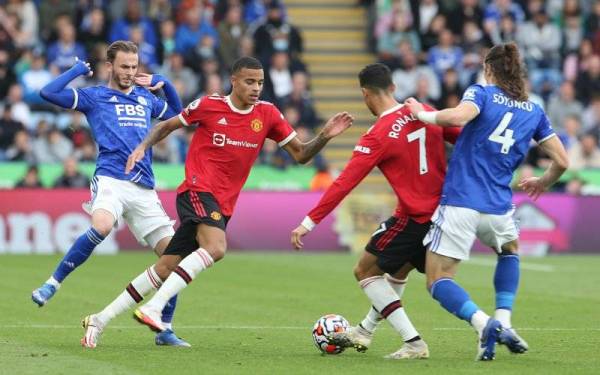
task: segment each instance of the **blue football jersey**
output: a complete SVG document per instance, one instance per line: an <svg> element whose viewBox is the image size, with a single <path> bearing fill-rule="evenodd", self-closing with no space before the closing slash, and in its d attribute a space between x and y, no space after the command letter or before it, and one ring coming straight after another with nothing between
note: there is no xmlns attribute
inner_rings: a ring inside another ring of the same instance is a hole
<svg viewBox="0 0 600 375"><path fill-rule="evenodd" d="M150 130L152 118L161 119L168 109L168 104L163 100L155 96L145 88L134 86L133 90L128 94L102 86L73 89L75 98L72 108L83 112L86 116L99 150L96 167L95 174L133 182L149 188L154 188L154 178L151 166L152 156L152 149L147 151L142 161L138 162L130 174L125 175L125 167L129 155L139 143L143 140Z"/></svg>
<svg viewBox="0 0 600 375"><path fill-rule="evenodd" d="M472 103L479 109L479 114L465 126L457 142L450 161L441 199L441 204L470 208L487 214L503 214L512 208L512 192L510 186L514 172L527 154L532 139L540 143L555 135L548 119L541 107L529 101L520 102L511 98L495 85L472 85L464 93L462 101Z"/></svg>

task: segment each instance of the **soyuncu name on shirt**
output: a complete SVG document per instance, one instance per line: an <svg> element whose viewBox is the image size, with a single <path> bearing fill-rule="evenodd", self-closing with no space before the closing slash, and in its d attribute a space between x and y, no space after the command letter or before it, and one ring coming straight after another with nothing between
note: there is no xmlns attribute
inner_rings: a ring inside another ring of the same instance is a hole
<svg viewBox="0 0 600 375"><path fill-rule="evenodd" d="M513 99L507 97L499 93L495 93L493 96L493 102L499 104L504 105L511 108L516 108L531 112L533 109L533 104L528 101L517 101Z"/></svg>

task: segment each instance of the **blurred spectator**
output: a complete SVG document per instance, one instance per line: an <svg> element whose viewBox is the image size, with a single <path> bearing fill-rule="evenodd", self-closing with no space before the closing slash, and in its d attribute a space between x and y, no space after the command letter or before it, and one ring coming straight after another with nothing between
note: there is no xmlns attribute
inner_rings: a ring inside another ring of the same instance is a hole
<svg viewBox="0 0 600 375"><path fill-rule="evenodd" d="M218 41L218 34L214 27L206 20L204 19L203 14L204 9L202 5L199 4L186 12L184 22L178 26L175 37L176 49L178 52L183 54L194 49L201 41L203 37L207 35L212 37L216 41Z"/></svg>
<svg viewBox="0 0 600 375"><path fill-rule="evenodd" d="M492 40L499 40L500 23L503 16L510 15L515 22L519 25L525 20L525 14L521 6L511 0L493 0L485 7L483 25L485 31L490 36Z"/></svg>
<svg viewBox="0 0 600 375"><path fill-rule="evenodd" d="M563 38L561 51L563 56L573 53L577 52L583 40L584 34L582 24L582 20L580 15L572 15L565 18L565 23L562 29Z"/></svg>
<svg viewBox="0 0 600 375"><path fill-rule="evenodd" d="M418 27L418 31L422 33L428 30L432 20L437 15L439 8L438 3L437 5L437 0L424 0L420 1L419 0L418 17L419 23Z"/></svg>
<svg viewBox="0 0 600 375"><path fill-rule="evenodd" d="M80 31L78 35L78 39L85 47L87 51L91 51L94 47L96 45L100 43L103 44L107 42L108 38L108 23L106 19L104 11L100 8L94 8L83 18Z"/></svg>
<svg viewBox="0 0 600 375"><path fill-rule="evenodd" d="M29 135L26 131L18 131L15 135L14 139L14 143L7 149L5 155L5 159L11 161L20 161L33 162L34 158L32 150L32 146Z"/></svg>
<svg viewBox="0 0 600 375"><path fill-rule="evenodd" d="M74 156L81 162L95 162L97 158L97 147L92 141L88 141L90 142L85 143L75 151Z"/></svg>
<svg viewBox="0 0 600 375"><path fill-rule="evenodd" d="M63 171L62 175L57 178L52 187L59 188L85 188L89 187L90 183L89 178L78 170L78 165L76 159L71 157L69 157L64 160L63 165Z"/></svg>
<svg viewBox="0 0 600 375"><path fill-rule="evenodd" d="M491 41L494 44L506 43L510 42L517 41L518 36L517 31L517 26L514 19L511 15L504 15L501 19L499 26L499 32L493 34Z"/></svg>
<svg viewBox="0 0 600 375"><path fill-rule="evenodd" d="M43 187L40 180L39 175L38 167L35 165L30 165L28 168L24 177L16 183L15 188L41 188Z"/></svg>
<svg viewBox="0 0 600 375"><path fill-rule="evenodd" d="M153 24L150 19L149 19L143 15L142 2L138 0L127 0L125 16L122 18L118 19L113 23L110 31L109 40L111 42L118 40L127 40L130 35L132 27L140 27L143 31L143 38L146 42L155 47L157 46L157 35Z"/></svg>
<svg viewBox="0 0 600 375"><path fill-rule="evenodd" d="M392 74L392 79L396 88L394 95L398 100L402 101L411 96L415 95L418 79L423 77L428 80L428 86L429 92L427 96L436 100L440 98L440 84L438 79L433 70L428 65L418 65L417 57L413 51L407 51L403 56L403 63L402 68L394 70Z"/></svg>
<svg viewBox="0 0 600 375"><path fill-rule="evenodd" d="M430 96L429 81L426 76L417 76L416 89L414 96L418 101L432 106L436 106L436 100Z"/></svg>
<svg viewBox="0 0 600 375"><path fill-rule="evenodd" d="M573 83L565 80L562 84L558 93L550 97L548 104L547 114L554 129L557 131L564 129L564 121L567 116L581 116L583 109L583 105L575 99L575 89Z"/></svg>
<svg viewBox="0 0 600 375"><path fill-rule="evenodd" d="M175 23L171 20L166 20L160 23L160 31L161 43L158 47L160 58L162 65L168 57L175 52L176 48L175 36L176 34L176 27Z"/></svg>
<svg viewBox="0 0 600 375"><path fill-rule="evenodd" d="M582 195L583 188L585 184L585 182L577 176L575 176L567 182L565 189L565 193L577 196Z"/></svg>
<svg viewBox="0 0 600 375"><path fill-rule="evenodd" d="M165 138L156 144L152 147L152 158L153 162L162 163L178 163L178 155L177 150L175 146L170 138Z"/></svg>
<svg viewBox="0 0 600 375"><path fill-rule="evenodd" d="M285 8L282 2L278 0L245 0L244 3L244 20L247 24L251 24L262 20L267 17L267 12L270 7L278 7L282 15L282 19L286 19Z"/></svg>
<svg viewBox="0 0 600 375"><path fill-rule="evenodd" d="M44 0L36 2L39 4L39 14L42 15L39 20L41 38L47 42L52 41L56 38L55 33L55 21L62 16L64 18L73 20L75 15L76 1L70 0Z"/></svg>
<svg viewBox="0 0 600 375"><path fill-rule="evenodd" d="M383 33L383 35L379 38L377 50L379 54L379 58L385 60L389 59L396 52L398 44L404 41L410 42L411 49L417 53L419 53L421 49L421 44L417 33L410 29L409 19L402 13L398 13L393 20L391 27Z"/></svg>
<svg viewBox="0 0 600 375"><path fill-rule="evenodd" d="M167 20L170 20L173 16L173 2L169 0L150 0L149 8L148 13L149 18L156 21L161 22L161 23Z"/></svg>
<svg viewBox="0 0 600 375"><path fill-rule="evenodd" d="M7 102L12 106L12 118L22 123L27 127L31 126L31 112L29 107L23 100L23 91L20 85L14 84L10 86L8 93Z"/></svg>
<svg viewBox="0 0 600 375"><path fill-rule="evenodd" d="M184 89L181 96L182 102L188 102L199 90L198 80L192 69L184 65L184 60L182 55L178 53L172 53L165 61L161 69L161 73L172 82L179 80L183 83Z"/></svg>
<svg viewBox="0 0 600 375"><path fill-rule="evenodd" d="M569 168L572 170L576 170L588 168L600 168L600 150L598 147L598 137L590 132L581 136L580 142L574 144L568 149L569 163Z"/></svg>
<svg viewBox="0 0 600 375"><path fill-rule="evenodd" d="M218 24L218 30L220 42L219 49L219 55L223 63L226 67L230 67L236 59L240 57L240 41L246 32L247 28L242 19L242 9L240 5L231 5L228 9L223 20Z"/></svg>
<svg viewBox="0 0 600 375"><path fill-rule="evenodd" d="M564 80L575 81L577 77L580 72L586 71L588 67L590 59L594 54L592 41L588 39L583 39L579 48L577 54L572 53L566 57L564 63L563 70Z"/></svg>
<svg viewBox="0 0 600 375"><path fill-rule="evenodd" d="M558 69L560 60L561 36L560 29L555 25L549 22L548 17L545 11L542 9L533 14L533 20L524 23L519 28L517 34L517 39L520 46L523 50L523 57L530 69Z"/></svg>
<svg viewBox="0 0 600 375"><path fill-rule="evenodd" d="M479 0L461 0L460 5L456 6L452 12L448 16L448 27L456 36L463 34L463 28L468 22L473 23L478 26L481 25L483 17L483 12L479 5Z"/></svg>
<svg viewBox="0 0 600 375"><path fill-rule="evenodd" d="M319 119L316 112L313 101L308 88L308 77L306 73L301 71L297 71L292 76L292 90L290 94L282 100L283 106L288 107L290 106L295 108L299 114L299 122L308 128L313 129L319 125Z"/></svg>
<svg viewBox="0 0 600 375"><path fill-rule="evenodd" d="M20 122L13 119L12 116L12 107L8 104L4 106L0 120L0 160L4 159L6 152L10 146L14 143L16 134L20 131L24 131L25 129L24 125Z"/></svg>
<svg viewBox="0 0 600 375"><path fill-rule="evenodd" d="M434 18L430 24L429 29L423 34L421 34L421 39L422 49L425 51L429 51L433 46L437 45L439 41L439 37L441 32L446 29L447 20L445 14L437 14Z"/></svg>
<svg viewBox="0 0 600 375"><path fill-rule="evenodd" d="M595 0L592 8L592 12L588 16L585 21L584 27L585 29L585 33L586 37L590 38L594 38L600 30L600 0Z"/></svg>
<svg viewBox="0 0 600 375"><path fill-rule="evenodd" d="M439 44L435 46L429 51L428 62L429 65L441 80L444 72L448 69L452 68L457 70L462 68L463 50L454 44L454 36L447 28L441 31L439 39Z"/></svg>
<svg viewBox="0 0 600 375"><path fill-rule="evenodd" d="M578 137L581 129L581 125L579 119L576 115L568 115L570 116L565 116L563 129L557 132L563 144L567 150L579 142Z"/></svg>
<svg viewBox="0 0 600 375"><path fill-rule="evenodd" d="M594 55L589 58L587 70L580 72L577 78L576 85L576 93L577 99L585 105L587 105L592 97L600 93L600 56Z"/></svg>
<svg viewBox="0 0 600 375"><path fill-rule="evenodd" d="M33 142L33 153L37 163L61 163L72 154L73 147L70 141L65 137L61 133L58 129L52 126L45 130L41 130L37 138ZM39 122L44 124L44 121Z"/></svg>
<svg viewBox="0 0 600 375"><path fill-rule="evenodd" d="M254 33L255 55L266 65L275 51L287 51L293 59L298 58L303 49L301 34L299 30L285 20L280 5L278 1L273 1L269 4L266 21L258 27Z"/></svg>
<svg viewBox="0 0 600 375"><path fill-rule="evenodd" d="M74 63L76 58L82 60L86 60L86 52L84 48L80 43L76 42L76 31L74 27L71 23L63 23L58 30L59 39L48 47L47 54L47 59L49 64L54 66L61 72L63 72L70 68Z"/></svg>
<svg viewBox="0 0 600 375"><path fill-rule="evenodd" d="M9 28L14 27L16 45L23 48L32 47L35 45L38 40L38 13L33 1L27 0L10 0L6 5L6 9L8 13L8 18L13 20L8 22L13 24ZM4 15L3 17L4 10L0 8L0 23L4 24L5 20Z"/></svg>
<svg viewBox="0 0 600 375"><path fill-rule="evenodd" d="M277 51L272 55L271 62L266 73L265 82L265 88L263 92L263 96L266 100L275 102L276 104L280 104L284 97L288 96L293 91L292 76L292 70L291 70L289 57L287 53L283 51Z"/></svg>
<svg viewBox="0 0 600 375"><path fill-rule="evenodd" d="M456 70L452 69L448 69L444 74L442 81L441 88L441 95L440 102L436 103L439 108L447 108L448 106L442 104L446 101L448 97L453 96L460 98L463 92L463 89L460 85L458 74ZM431 95L428 95L434 99Z"/></svg>
<svg viewBox="0 0 600 375"><path fill-rule="evenodd" d="M63 135L72 143L75 149L80 149L85 145L93 141L90 129L83 123L83 117L82 113L77 111L73 111L71 115L69 125L65 127L63 131Z"/></svg>
<svg viewBox="0 0 600 375"><path fill-rule="evenodd" d="M317 158L319 159L315 159L314 165L316 169L316 173L311 180L309 189L312 191L324 191L328 189L333 183L334 179L329 169L327 162L322 158Z"/></svg>
<svg viewBox="0 0 600 375"><path fill-rule="evenodd" d="M203 93L206 95L224 95L223 85L221 77L217 74L214 73L207 76L205 82L203 89Z"/></svg>
<svg viewBox="0 0 600 375"><path fill-rule="evenodd" d="M596 93L593 97L588 107L583 111L582 118L583 131L592 131L600 129L600 93Z"/></svg>
<svg viewBox="0 0 600 375"><path fill-rule="evenodd" d="M147 42L144 38L144 33L142 28L138 25L129 27L130 34L128 39L135 43L138 47L139 63L145 65L150 71L154 71L158 66L158 62L157 53L156 49L154 45Z"/></svg>
<svg viewBox="0 0 600 375"><path fill-rule="evenodd" d="M24 101L28 104L35 110L37 109L46 110L52 107L40 97L39 92L41 88L50 82L53 78L51 73L45 66L45 59L42 54L34 53L32 62L29 70L24 73L21 78L21 81L24 93Z"/></svg>
<svg viewBox="0 0 600 375"><path fill-rule="evenodd" d="M7 50L0 49L0 100L4 100L4 99L8 93L9 89L16 81L16 77L14 73L10 64L10 56Z"/></svg>

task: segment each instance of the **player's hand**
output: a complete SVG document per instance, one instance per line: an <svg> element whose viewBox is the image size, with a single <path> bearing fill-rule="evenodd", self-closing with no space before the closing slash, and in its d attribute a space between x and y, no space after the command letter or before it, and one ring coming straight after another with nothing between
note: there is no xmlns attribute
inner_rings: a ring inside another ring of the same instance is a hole
<svg viewBox="0 0 600 375"><path fill-rule="evenodd" d="M139 73L135 76L134 80L137 85L148 88L148 90L152 91L156 91L164 86L164 81L160 80L156 81L157 75L153 75L145 73Z"/></svg>
<svg viewBox="0 0 600 375"><path fill-rule="evenodd" d="M407 108L409 109L412 114L416 116L417 113L425 110L423 104L419 102L414 98L410 97L411 98L406 99L404 103Z"/></svg>
<svg viewBox="0 0 600 375"><path fill-rule="evenodd" d="M129 156L127 161L125 170L125 174L129 174L135 166L137 162L141 161L144 158L145 154L145 148L143 145L139 145Z"/></svg>
<svg viewBox="0 0 600 375"><path fill-rule="evenodd" d="M93 72L91 68L90 63L83 61L79 60L78 57L75 57L75 63L73 67L74 68L76 69L78 74L83 76L87 76L89 77L93 76Z"/></svg>
<svg viewBox="0 0 600 375"><path fill-rule="evenodd" d="M304 236L310 231L302 225L299 225L297 228L292 231L291 236L291 242L294 247L295 250L299 250L303 248L304 245L301 239Z"/></svg>
<svg viewBox="0 0 600 375"><path fill-rule="evenodd" d="M547 189L545 185L540 177L530 177L524 179L519 182L518 186L524 191L528 194L528 196L535 200Z"/></svg>
<svg viewBox="0 0 600 375"><path fill-rule="evenodd" d="M323 128L322 133L328 140L342 133L352 125L354 118L347 112L342 112L335 115L327 121Z"/></svg>

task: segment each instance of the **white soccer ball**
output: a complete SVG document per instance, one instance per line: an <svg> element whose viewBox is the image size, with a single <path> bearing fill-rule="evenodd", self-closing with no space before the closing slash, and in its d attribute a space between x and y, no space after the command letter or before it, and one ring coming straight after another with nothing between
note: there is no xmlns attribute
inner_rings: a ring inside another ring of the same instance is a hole
<svg viewBox="0 0 600 375"><path fill-rule="evenodd" d="M343 316L335 314L328 314L318 319L313 328L312 334L315 345L322 352L328 354L338 354L346 350L344 348L330 343L328 337L334 333L337 333L346 331L350 325L348 321Z"/></svg>

